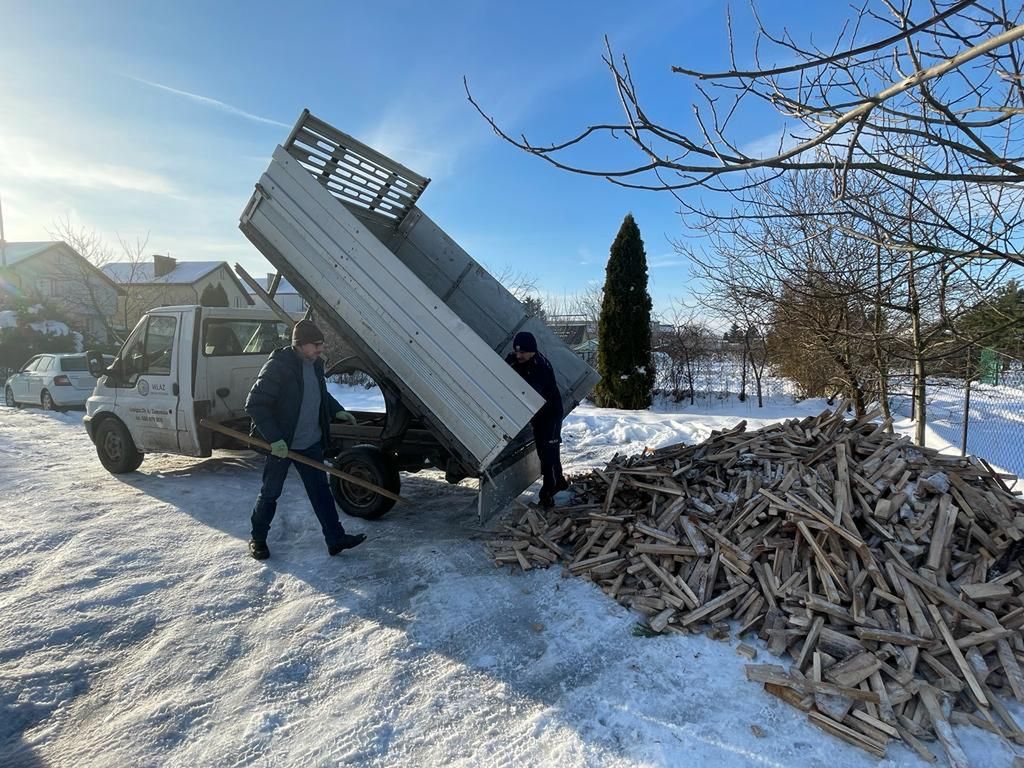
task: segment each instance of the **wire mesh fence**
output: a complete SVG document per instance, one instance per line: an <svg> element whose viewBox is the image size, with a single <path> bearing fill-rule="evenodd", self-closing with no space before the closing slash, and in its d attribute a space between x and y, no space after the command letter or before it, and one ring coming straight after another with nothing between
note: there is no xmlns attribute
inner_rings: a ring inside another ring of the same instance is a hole
<svg viewBox="0 0 1024 768"><path fill-rule="evenodd" d="M1024 477L1024 365L1021 361L997 355L995 365L983 365L970 377L936 377L927 379L925 421L930 431L962 453L981 457L994 466L1020 477ZM899 376L891 381L892 390L898 393L889 399L893 415L913 419L915 415L910 394L912 382L911 376ZM1018 480L1016 490L1024 489L1024 480Z"/></svg>
<svg viewBox="0 0 1024 768"><path fill-rule="evenodd" d="M663 354L655 354L655 389L657 394L682 404L690 404L704 408L712 407L734 407L737 401L747 402L753 407L757 407L759 386L763 401L797 400L801 397L800 389L793 381L777 376L770 366L765 366L758 377L749 362L745 363L741 355L730 352L709 351L699 357L695 357L688 363L684 360L674 360Z"/></svg>

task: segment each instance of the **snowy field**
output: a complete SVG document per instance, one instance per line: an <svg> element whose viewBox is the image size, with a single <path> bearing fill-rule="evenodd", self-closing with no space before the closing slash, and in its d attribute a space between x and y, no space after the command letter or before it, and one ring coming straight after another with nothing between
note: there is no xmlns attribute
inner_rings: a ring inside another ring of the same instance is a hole
<svg viewBox="0 0 1024 768"><path fill-rule="evenodd" d="M0 752L0 766L559 766L909 766L926 764L896 743L882 762L815 729L801 714L744 680L742 659L729 643L698 637L640 637L632 634L638 618L583 580L563 577L558 569L524 574L495 569L483 548L471 484L447 486L437 472L403 476L403 493L413 501L376 523L342 518L349 530L368 533L368 543L335 559L328 557L314 516L294 473L286 487L270 538L271 560L256 563L246 553L249 513L259 486L261 460L249 452L223 453L208 461L149 455L138 473L117 477L104 472L80 423L82 414L0 409ZM569 472L602 465L616 452L700 439L745 417L751 427L824 410L823 401L777 403L760 411L749 402L698 413L677 405L636 413L581 407L566 420L564 458ZM1010 766L1013 751L974 727L956 729L974 766ZM373 406L380 394L347 388L335 391L354 410ZM759 662L773 660L759 642Z"/></svg>

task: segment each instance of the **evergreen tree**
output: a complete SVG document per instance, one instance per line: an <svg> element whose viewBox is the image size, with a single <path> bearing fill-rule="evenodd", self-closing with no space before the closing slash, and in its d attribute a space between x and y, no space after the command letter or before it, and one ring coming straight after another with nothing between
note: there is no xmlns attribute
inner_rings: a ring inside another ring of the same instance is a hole
<svg viewBox="0 0 1024 768"><path fill-rule="evenodd" d="M610 249L598 327L598 370L602 378L595 391L596 403L601 406L628 409L642 409L650 406L654 377L651 353L651 299L649 294L646 256L639 230L631 214L627 214Z"/></svg>
<svg viewBox="0 0 1024 768"><path fill-rule="evenodd" d="M738 342L742 341L743 335L739 325L734 321L728 331L723 336L723 341L730 343Z"/></svg>
<svg viewBox="0 0 1024 768"><path fill-rule="evenodd" d="M215 284L208 284L203 290L200 297L200 305L208 307L228 307L230 304L226 291L221 283L219 282Z"/></svg>

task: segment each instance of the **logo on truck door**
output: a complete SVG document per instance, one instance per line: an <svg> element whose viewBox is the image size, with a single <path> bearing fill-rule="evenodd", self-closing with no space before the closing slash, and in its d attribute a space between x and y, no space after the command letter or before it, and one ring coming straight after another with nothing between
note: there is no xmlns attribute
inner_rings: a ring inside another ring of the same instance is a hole
<svg viewBox="0 0 1024 768"><path fill-rule="evenodd" d="M137 387L138 393L142 396L147 396L150 391L150 385L148 381L144 378L140 378L138 382Z"/></svg>

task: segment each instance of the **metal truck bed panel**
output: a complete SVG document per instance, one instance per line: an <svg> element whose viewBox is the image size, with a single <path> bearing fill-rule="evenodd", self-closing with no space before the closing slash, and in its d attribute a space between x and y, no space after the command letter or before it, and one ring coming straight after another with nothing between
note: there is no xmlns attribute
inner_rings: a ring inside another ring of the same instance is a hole
<svg viewBox="0 0 1024 768"><path fill-rule="evenodd" d="M524 306L415 204L430 180L314 116L305 109L284 146L291 156L407 267L460 317L490 348L503 357L511 348L511 342L517 330L530 330L537 338L540 350L553 362L566 414L598 383L600 376L573 352L542 322L528 318Z"/></svg>
<svg viewBox="0 0 1024 768"><path fill-rule="evenodd" d="M406 216L388 245L398 258L429 286L468 325L501 357L511 351L511 344L516 331L527 330L535 335L540 351L552 362L566 414L589 394L601 377L570 349L539 319L529 317L521 303L421 210L413 207Z"/></svg>
<svg viewBox="0 0 1024 768"><path fill-rule="evenodd" d="M447 447L469 465L483 471L528 424L543 402L483 339L368 230L367 226L317 182L303 166L280 146L242 218L241 228L276 268L308 297L321 317L354 343L365 360L402 388L411 408L446 438Z"/></svg>

